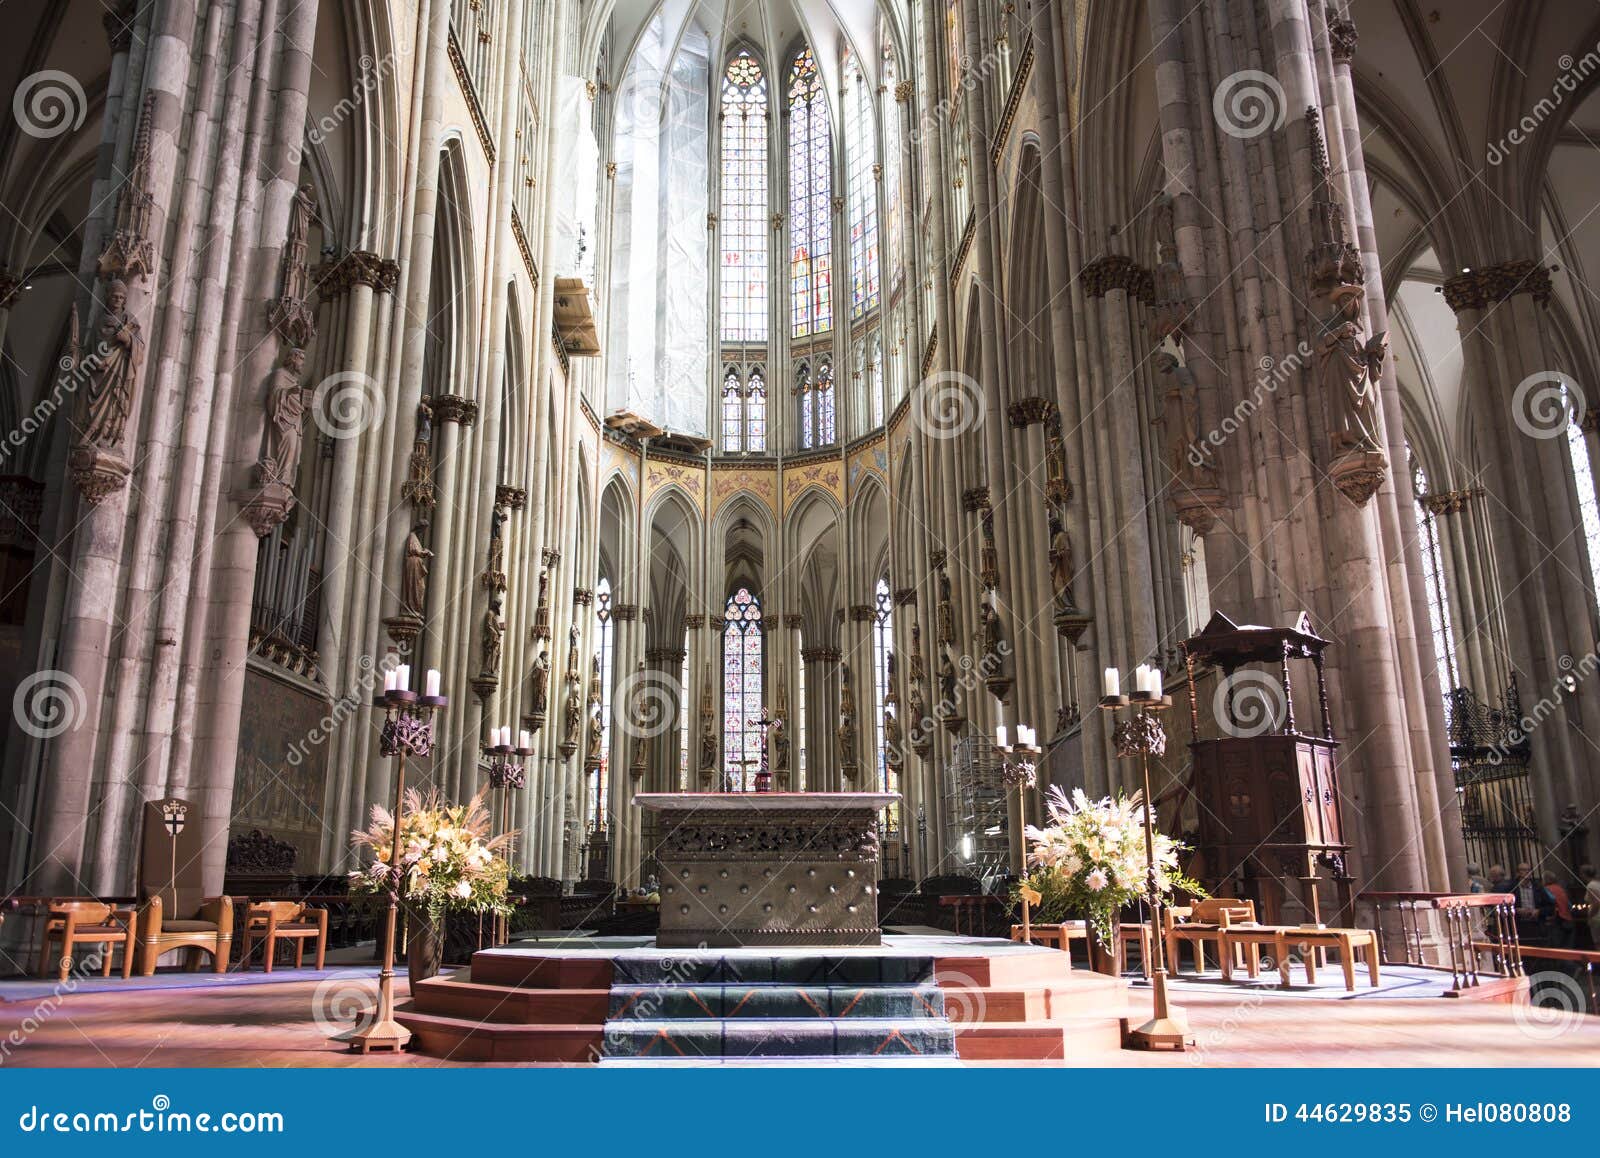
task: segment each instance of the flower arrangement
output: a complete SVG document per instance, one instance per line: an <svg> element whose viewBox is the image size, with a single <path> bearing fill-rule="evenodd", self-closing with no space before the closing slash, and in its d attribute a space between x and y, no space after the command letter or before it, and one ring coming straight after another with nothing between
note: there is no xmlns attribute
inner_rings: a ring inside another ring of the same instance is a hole
<svg viewBox="0 0 1600 1158"><path fill-rule="evenodd" d="M387 863L394 850L394 820L389 810L375 804L368 828L352 832L352 845L359 854L374 856L367 868L350 873L352 890L359 893L382 893L399 886L400 900L421 907L434 922L450 911L510 913L508 896L509 865L500 854L512 834L489 838L490 820L482 790L465 805L444 804L434 790L424 797L413 788L406 793L401 822L402 854L398 874Z"/></svg>
<svg viewBox="0 0 1600 1158"><path fill-rule="evenodd" d="M1043 828L1028 826L1025 832L1032 845L1027 859L1029 871L1022 883L1040 895L1039 917L1050 922L1077 915L1087 919L1104 944L1111 944L1120 910L1135 900L1147 898L1148 882L1142 794L1090 800L1081 788L1074 789L1070 800L1059 787L1051 786L1045 803L1051 824ZM1199 897L1205 895L1199 884L1181 873L1177 858L1187 847L1155 829L1154 844L1157 886L1163 902L1178 889Z"/></svg>

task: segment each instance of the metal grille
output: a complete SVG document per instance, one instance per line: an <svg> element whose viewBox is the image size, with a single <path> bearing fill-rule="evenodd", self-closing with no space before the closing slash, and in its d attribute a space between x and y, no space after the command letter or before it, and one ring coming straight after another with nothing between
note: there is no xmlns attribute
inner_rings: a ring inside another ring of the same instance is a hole
<svg viewBox="0 0 1600 1158"><path fill-rule="evenodd" d="M1538 863L1543 855L1536 828L1529 766L1530 744L1521 726L1520 700L1514 682L1506 691L1502 704L1495 707L1477 699L1469 689L1459 688L1450 693L1447 706L1450 748L1467 861L1485 871L1495 864L1512 870L1519 862Z"/></svg>
<svg viewBox="0 0 1600 1158"><path fill-rule="evenodd" d="M1007 795L992 748L979 737L967 737L955 742L953 758L946 769L946 857L940 871L969 873L979 877L987 888L1010 871L1010 850L1012 841L1008 833Z"/></svg>

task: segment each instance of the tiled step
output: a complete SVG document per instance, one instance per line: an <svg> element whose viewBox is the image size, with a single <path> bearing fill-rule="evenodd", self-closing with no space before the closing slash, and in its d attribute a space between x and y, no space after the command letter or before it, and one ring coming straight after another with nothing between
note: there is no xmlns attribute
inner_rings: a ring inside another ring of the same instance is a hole
<svg viewBox="0 0 1600 1158"><path fill-rule="evenodd" d="M805 986L890 985L919 985L933 980L934 966L933 958L896 955L794 953L769 955L747 952L722 954L712 950L699 955L655 952L619 954L615 959L613 984L658 985L746 984L776 984Z"/></svg>
<svg viewBox="0 0 1600 1158"><path fill-rule="evenodd" d="M617 985L611 991L609 1017L614 1020L665 1020L722 1018L751 1019L758 1018L803 1019L827 1018L936 1019L944 1017L944 992L936 985L831 986L741 985Z"/></svg>
<svg viewBox="0 0 1600 1158"><path fill-rule="evenodd" d="M594 1063L602 1054L602 1025L522 1025L482 1022L474 1018L460 1018L419 1012L404 1005L396 1009L396 1019L415 1035L415 1049L430 1056L454 1060L508 1063L523 1062Z"/></svg>
<svg viewBox="0 0 1600 1158"><path fill-rule="evenodd" d="M1103 986L1108 991L1121 985L1121 980L1085 970L1073 970L1066 960L1066 955L1057 950L1019 947L1019 951L979 956L940 956L937 962L937 979L941 984L983 987L1016 987L1060 983L1068 980Z"/></svg>
<svg viewBox="0 0 1600 1158"><path fill-rule="evenodd" d="M947 1023L930 1020L851 1019L717 1019L608 1022L604 1030L603 1055L607 1058L744 1058L765 1057L814 1058L902 1056L955 1057L955 1032Z"/></svg>
<svg viewBox="0 0 1600 1158"><path fill-rule="evenodd" d="M608 988L580 989L548 989L482 984L466 980L466 973L449 977L437 977L418 983L413 992L413 1006L418 1012L502 1023L529 1024L599 1024L607 1018L609 1006Z"/></svg>
<svg viewBox="0 0 1600 1158"><path fill-rule="evenodd" d="M838 1068L960 1068L963 1064L959 1058L905 1055L866 1057L787 1057L709 1058L682 1057L602 1058L598 1064L605 1068L687 1068L710 1067L751 1068L773 1067Z"/></svg>

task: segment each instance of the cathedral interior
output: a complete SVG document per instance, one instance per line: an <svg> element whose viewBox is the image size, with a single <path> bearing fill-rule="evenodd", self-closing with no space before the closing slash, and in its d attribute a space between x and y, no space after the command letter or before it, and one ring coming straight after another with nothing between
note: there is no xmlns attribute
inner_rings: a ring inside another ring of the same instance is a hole
<svg viewBox="0 0 1600 1158"><path fill-rule="evenodd" d="M4 0L0 18L0 404L0 891L0 1028L7 984L44 985L53 935L71 964L74 903L92 904L122 973L71 997L108 1052L188 1030L128 973L181 978L178 963L252 975L250 930L297 930L370 982L426 939L350 897L369 862L353 838L405 787L453 804L483 800L510 910L440 928L444 962L490 979L531 936L669 938L689 837L673 800L727 811L877 793L841 862L867 875L865 929L1032 952L1032 841L1074 798L1144 801L1146 836L1178 841L1195 897L1235 898L1279 940L1218 939L1208 974L1162 904L1129 903L1109 949L1086 922L1050 917L1078 977L1149 1005L1152 954L1201 1031L1231 1008L1221 979L1264 949L1289 986L1289 928L1336 990L1341 964L1386 985L1495 990L1497 1000L1451 1003L1447 1027L1472 1058L1564 1064L1600 1043L1593 972L1600 961L1600 489L1600 304L1586 277L1600 262L1600 10L1578 0ZM257 1028L206 1064L270 1062L286 1034L315 1037L310 984L289 968L236 999ZM487 1060L446 994L410 958L412 1050ZM1290 1048L1301 1006L1276 1006L1212 1061L1255 1065ZM960 1057L1072 1057L1072 1032L1035 1052L956 1027ZM784 813L732 829L754 863L809 823ZM15 1052L20 1064L103 1064L57 1028ZM1575 1017L1559 1039L1518 1036L1517 1010L1567 1001ZM1376 1041L1383 1027L1340 1013L1332 1035ZM704 816L695 855L725 855ZM1348 1003L1398 1019L1412 1001Z"/></svg>

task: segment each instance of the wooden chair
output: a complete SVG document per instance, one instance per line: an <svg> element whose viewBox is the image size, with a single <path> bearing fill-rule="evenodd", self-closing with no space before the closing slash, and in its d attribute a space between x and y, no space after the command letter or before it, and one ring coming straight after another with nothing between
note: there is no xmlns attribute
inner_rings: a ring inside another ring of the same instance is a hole
<svg viewBox="0 0 1600 1158"><path fill-rule="evenodd" d="M139 918L142 975L148 976L154 973L158 959L165 953L180 949L187 950L186 969L198 970L201 952L212 955L213 973L226 973L232 940L234 921L234 902L229 896L204 898L198 889L177 889L147 890L147 898ZM175 897L170 904L164 898Z"/></svg>
<svg viewBox="0 0 1600 1158"><path fill-rule="evenodd" d="M307 909L306 903L293 901L269 901L252 904L246 913L243 934L242 964L247 968L255 943L264 943L264 971L270 973L273 969L278 940L293 940L295 948L295 969L302 967L305 944L309 940L315 940L315 969L324 969L327 936L328 914L326 909Z"/></svg>
<svg viewBox="0 0 1600 1158"><path fill-rule="evenodd" d="M1224 951L1222 931L1233 925L1257 922L1254 901L1232 898L1208 898L1187 906L1167 906L1163 911L1164 934L1171 971L1176 974L1179 966L1178 946L1186 942L1191 945L1196 973L1205 972L1205 945L1208 940L1216 945L1220 964Z"/></svg>
<svg viewBox="0 0 1600 1158"><path fill-rule="evenodd" d="M53 900L42 931L39 954L39 975L48 976L51 971L51 945L59 941L58 978L62 983L68 980L75 946L85 944L105 946L101 964L101 977L110 977L114 947L119 944L123 947L122 977L126 979L131 976L136 937L136 911L118 909L112 905L92 900Z"/></svg>

